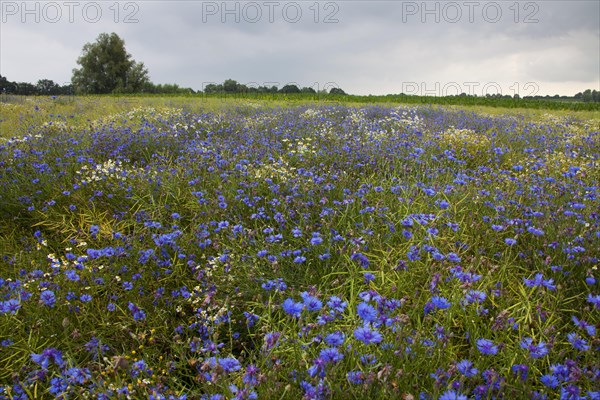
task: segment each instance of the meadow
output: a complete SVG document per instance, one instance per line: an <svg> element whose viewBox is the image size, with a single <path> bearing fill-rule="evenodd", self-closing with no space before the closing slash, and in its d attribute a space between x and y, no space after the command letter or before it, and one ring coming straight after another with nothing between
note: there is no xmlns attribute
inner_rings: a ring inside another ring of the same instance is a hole
<svg viewBox="0 0 600 400"><path fill-rule="evenodd" d="M596 110L513 109L413 104L124 97L26 98L12 97L0 102L0 399L60 398L143 399L600 399L600 201L600 113Z"/></svg>

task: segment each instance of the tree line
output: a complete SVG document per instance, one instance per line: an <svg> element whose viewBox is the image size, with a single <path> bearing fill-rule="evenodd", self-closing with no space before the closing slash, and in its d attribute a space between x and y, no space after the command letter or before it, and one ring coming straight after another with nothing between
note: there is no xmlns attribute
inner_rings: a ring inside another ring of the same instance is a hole
<svg viewBox="0 0 600 400"><path fill-rule="evenodd" d="M198 93L213 94L249 93L264 94L272 93L295 94L317 94L325 93L337 95L347 95L342 89L333 86L328 92L326 89L316 90L310 87L300 87L291 83L279 88L275 85L271 86L257 86L242 84L230 78L219 84L211 83L199 90L181 87L176 84L155 84L150 81L148 71L143 62L136 62L125 48L125 42L115 33L101 33L94 43L86 43L77 62L79 68L73 69L71 82L63 85L58 84L49 79L41 79L35 84L24 82L12 82L0 75L0 93L23 95L61 95L84 94L122 94L137 93L160 94L194 94ZM591 103L600 102L600 91L588 89L573 96L528 96L523 99L538 100L573 101ZM510 98L510 96L497 95L486 95L486 97ZM464 94L455 97L477 97ZM518 100L518 94L513 97Z"/></svg>

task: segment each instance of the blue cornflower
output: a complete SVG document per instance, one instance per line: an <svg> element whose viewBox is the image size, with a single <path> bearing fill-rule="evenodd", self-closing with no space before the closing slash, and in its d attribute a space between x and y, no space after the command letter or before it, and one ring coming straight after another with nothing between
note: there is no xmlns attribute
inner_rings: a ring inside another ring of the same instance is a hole
<svg viewBox="0 0 600 400"><path fill-rule="evenodd" d="M576 333L568 333L567 338L570 344L576 349L582 351L586 351L590 348L586 340L582 338Z"/></svg>
<svg viewBox="0 0 600 400"><path fill-rule="evenodd" d="M328 348L322 349L319 355L319 359L320 358L327 363L328 362L336 363L342 360L344 357L342 353L340 353L338 349L334 347L330 347Z"/></svg>
<svg viewBox="0 0 600 400"><path fill-rule="evenodd" d="M534 278L535 279L529 279L523 278L524 283L528 287L534 287L543 286L550 290L556 290L556 286L554 284L554 280L552 279L543 280L543 274L541 273L537 273Z"/></svg>
<svg viewBox="0 0 600 400"><path fill-rule="evenodd" d="M311 295L306 292L301 292L301 296L308 311L319 311L322 307L322 303L318 298Z"/></svg>
<svg viewBox="0 0 600 400"><path fill-rule="evenodd" d="M320 233L316 232L312 232L312 237L310 241L311 245L318 245L322 243L323 241L322 236L321 238Z"/></svg>
<svg viewBox="0 0 600 400"><path fill-rule="evenodd" d="M296 263L304 263L306 261L306 257L302 256L299 256L295 257L295 258L293 262Z"/></svg>
<svg viewBox="0 0 600 400"><path fill-rule="evenodd" d="M80 279L80 277L75 270L68 270L64 272L66 276L70 281L79 281Z"/></svg>
<svg viewBox="0 0 600 400"><path fill-rule="evenodd" d="M578 386L572 385L569 385L561 387L560 392L560 400L587 400L587 396L580 396L580 389Z"/></svg>
<svg viewBox="0 0 600 400"><path fill-rule="evenodd" d="M376 279L375 275L371 273L367 272L366 271L363 275L366 284Z"/></svg>
<svg viewBox="0 0 600 400"><path fill-rule="evenodd" d="M452 252L448 254L447 253L446 257L450 262L457 263L461 262L461 258L455 253Z"/></svg>
<svg viewBox="0 0 600 400"><path fill-rule="evenodd" d="M268 350L278 345L279 337L280 339L281 333L279 332L272 332L265 334L264 339L265 343L264 345L266 350Z"/></svg>
<svg viewBox="0 0 600 400"><path fill-rule="evenodd" d="M145 320L146 316L146 313L135 305L134 303L129 302L128 304L128 308L132 314L135 321L140 321Z"/></svg>
<svg viewBox="0 0 600 400"><path fill-rule="evenodd" d="M243 383L249 386L256 386L258 383L258 375L261 369L251 364L246 367L246 371L243 377Z"/></svg>
<svg viewBox="0 0 600 400"><path fill-rule="evenodd" d="M53 377L50 382L51 385L48 391L56 397L66 392L67 388L68 388L68 384L65 379L64 379L60 377Z"/></svg>
<svg viewBox="0 0 600 400"><path fill-rule="evenodd" d="M370 263L368 259L364 254L360 253L354 253L350 258L350 260L355 261L363 268L367 268L368 267Z"/></svg>
<svg viewBox="0 0 600 400"><path fill-rule="evenodd" d="M478 369L474 367L472 362L469 360L461 360L457 365L457 370L467 378L477 376L478 373Z"/></svg>
<svg viewBox="0 0 600 400"><path fill-rule="evenodd" d="M358 385L363 383L365 379L364 373L360 371L349 371L347 374L347 380L352 384Z"/></svg>
<svg viewBox="0 0 600 400"><path fill-rule="evenodd" d="M91 378L91 376L88 370L87 369L75 368L70 368L66 371L69 383L74 384L84 384L87 380Z"/></svg>
<svg viewBox="0 0 600 400"><path fill-rule="evenodd" d="M372 322L376 321L377 317L377 312L375 308L367 303L363 302L362 302L357 305L357 313L362 320L366 322Z"/></svg>
<svg viewBox="0 0 600 400"><path fill-rule="evenodd" d="M600 309L600 295L593 295L590 293L589 292L587 299L588 302L593 304L597 309Z"/></svg>
<svg viewBox="0 0 600 400"><path fill-rule="evenodd" d="M131 374L133 377L137 377L140 373L151 373L152 371L148 367L146 363L143 359L142 359L133 363L133 364L131 368Z"/></svg>
<svg viewBox="0 0 600 400"><path fill-rule="evenodd" d="M333 346L338 346L342 345L345 339L345 335L341 332L340 331L336 331L326 336L324 340L328 345Z"/></svg>
<svg viewBox="0 0 600 400"><path fill-rule="evenodd" d="M50 307L54 307L56 300L54 292L50 290L44 290L40 295L40 299L44 304L45 305Z"/></svg>
<svg viewBox="0 0 600 400"><path fill-rule="evenodd" d="M329 298L327 305L331 310L332 311L336 313L340 313L344 311L345 310L347 306L347 302L342 300L342 299L337 296L334 295Z"/></svg>
<svg viewBox="0 0 600 400"><path fill-rule="evenodd" d="M54 348L47 348L41 352L43 353L37 354L31 354L31 360L36 363L40 365L43 369L47 369L49 365L50 361L52 361L61 368L64 364L62 357L62 353L58 350Z"/></svg>
<svg viewBox="0 0 600 400"><path fill-rule="evenodd" d="M8 299L10 300L0 302L0 314L10 313L10 314L14 315L21 308L21 304L19 300L15 299Z"/></svg>
<svg viewBox="0 0 600 400"><path fill-rule="evenodd" d="M263 257L267 256L268 252L268 251L264 249L257 251L257 257Z"/></svg>
<svg viewBox="0 0 600 400"><path fill-rule="evenodd" d="M433 236L437 236L440 230L434 227L430 227L426 229L426 231L429 235Z"/></svg>
<svg viewBox="0 0 600 400"><path fill-rule="evenodd" d="M429 302L425 305L424 310L425 314L427 314L437 309L446 309L450 307L451 303L445 298L441 296L433 296Z"/></svg>
<svg viewBox="0 0 600 400"><path fill-rule="evenodd" d="M99 232L99 226L97 225L94 225L90 226L90 235L93 237L91 238L96 238L96 237Z"/></svg>
<svg viewBox="0 0 600 400"><path fill-rule="evenodd" d="M421 259L420 252L420 248L417 246L411 246L408 252L407 253L407 257L409 260L410 261L416 261Z"/></svg>
<svg viewBox="0 0 600 400"><path fill-rule="evenodd" d="M380 343L383 339L382 335L375 329L370 329L367 325L355 329L354 334L355 338L361 341L366 344L376 343Z"/></svg>
<svg viewBox="0 0 600 400"><path fill-rule="evenodd" d="M219 365L226 373L237 371L241 369L241 365L238 360L232 357L221 358L211 357L206 360L206 362L209 366L214 369Z"/></svg>
<svg viewBox="0 0 600 400"><path fill-rule="evenodd" d="M295 302L292 298L288 298L283 302L282 307L285 313L290 315L296 318L300 318L302 310L303 310L304 306L304 304L300 302Z"/></svg>
<svg viewBox="0 0 600 400"><path fill-rule="evenodd" d="M547 375L543 375L540 379L540 382L543 384L547 387L554 389L554 388L558 387L559 383L559 381L555 376L550 374L545 374Z"/></svg>
<svg viewBox="0 0 600 400"><path fill-rule="evenodd" d="M90 302L92 300L92 296L88 294L84 294L80 296L80 301L84 302L85 303Z"/></svg>
<svg viewBox="0 0 600 400"><path fill-rule="evenodd" d="M527 228L527 231L532 234L536 236L540 236L544 235L544 231L540 229L531 226Z"/></svg>
<svg viewBox="0 0 600 400"><path fill-rule="evenodd" d="M481 338L477 340L476 344L478 349L482 354L489 355L496 355L498 351L498 347L491 341L487 339Z"/></svg>
<svg viewBox="0 0 600 400"><path fill-rule="evenodd" d="M460 394L460 393L453 390L449 390L445 392L440 396L439 400L467 400L467 396Z"/></svg>
<svg viewBox="0 0 600 400"><path fill-rule="evenodd" d="M249 328L253 327L260 318L259 316L255 314L250 312L244 311L243 313L246 318L246 324L248 328Z"/></svg>
<svg viewBox="0 0 600 400"><path fill-rule="evenodd" d="M529 367L525 364L516 364L511 367L511 369L514 374L518 376L521 380L526 381L529 370Z"/></svg>
<svg viewBox="0 0 600 400"><path fill-rule="evenodd" d="M518 242L515 239L511 238L507 238L504 240L507 245L512 246L516 244Z"/></svg>
<svg viewBox="0 0 600 400"><path fill-rule="evenodd" d="M596 329L595 325L587 323L585 320L579 320L576 316L572 316L572 320L575 325L580 328L586 330L587 334L590 336L595 336L596 334Z"/></svg>
<svg viewBox="0 0 600 400"><path fill-rule="evenodd" d="M485 300L487 296L484 292L471 289L473 290L469 290L465 296L465 300L468 304L475 303L481 303Z"/></svg>

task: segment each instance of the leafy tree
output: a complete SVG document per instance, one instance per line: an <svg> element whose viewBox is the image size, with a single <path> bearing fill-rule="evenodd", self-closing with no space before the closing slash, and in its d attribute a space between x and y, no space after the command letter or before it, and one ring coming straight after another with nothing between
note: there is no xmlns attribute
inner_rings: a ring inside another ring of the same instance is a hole
<svg viewBox="0 0 600 400"><path fill-rule="evenodd" d="M223 91L223 85L221 84L216 84L210 83L205 86L204 91L207 94L214 93L218 93Z"/></svg>
<svg viewBox="0 0 600 400"><path fill-rule="evenodd" d="M316 94L316 90L310 87L304 87L301 89L301 93L305 93Z"/></svg>
<svg viewBox="0 0 600 400"><path fill-rule="evenodd" d="M47 79L39 79L36 85L36 90L38 94L50 94L50 95L59 93L60 87L60 86L51 80Z"/></svg>
<svg viewBox="0 0 600 400"><path fill-rule="evenodd" d="M122 92L133 92L140 91L149 81L148 72L143 63L138 63L131 59L131 55L125 50L125 42L115 33L103 33L98 36L95 43L88 43L84 45L81 55L76 62L82 67L73 70L72 83L76 90L81 93L94 93L98 94Z"/></svg>
<svg viewBox="0 0 600 400"><path fill-rule="evenodd" d="M1 75L0 76L0 92L8 92L10 89L12 85L12 83L5 77Z"/></svg>
<svg viewBox="0 0 600 400"><path fill-rule="evenodd" d="M301 92L297 85L291 84L289 84L284 86L278 91L281 93L299 93Z"/></svg>
<svg viewBox="0 0 600 400"><path fill-rule="evenodd" d="M228 79L223 82L223 90L228 93L233 93L238 92L238 88L239 84L235 80L231 79Z"/></svg>
<svg viewBox="0 0 600 400"><path fill-rule="evenodd" d="M334 87L333 89L332 87L329 93L331 94L346 95L346 93L340 88L338 88Z"/></svg>

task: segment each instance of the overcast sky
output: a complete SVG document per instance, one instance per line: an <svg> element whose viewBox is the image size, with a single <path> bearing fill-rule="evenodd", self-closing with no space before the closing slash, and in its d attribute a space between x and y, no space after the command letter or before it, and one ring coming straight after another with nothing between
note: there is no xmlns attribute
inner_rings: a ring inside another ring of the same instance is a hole
<svg viewBox="0 0 600 400"><path fill-rule="evenodd" d="M254 86L295 84L319 89L336 86L352 94L410 93L440 95L464 92L482 95L486 92L508 94L573 95L588 88L600 90L600 1L414 1L195 1L12 1L0 0L0 74L13 81L34 83L45 77L61 84L68 83L84 44L93 41L103 32L115 32L125 40L127 50L134 59L145 64L154 83L174 83L197 90L212 82L220 83L229 78Z"/></svg>

